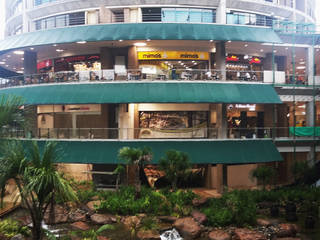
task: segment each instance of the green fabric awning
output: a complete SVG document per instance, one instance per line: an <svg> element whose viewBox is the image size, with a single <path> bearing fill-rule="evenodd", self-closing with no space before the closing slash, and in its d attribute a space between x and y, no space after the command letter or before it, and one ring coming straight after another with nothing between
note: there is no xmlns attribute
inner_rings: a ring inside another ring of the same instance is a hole
<svg viewBox="0 0 320 240"><path fill-rule="evenodd" d="M0 41L0 55L2 50L3 51L27 47L46 45L52 44L73 43L79 41L85 41L89 42L104 41L129 40L144 40L148 39L155 40L195 40L242 41L268 43L280 43L282 42L278 35L270 28L251 26L229 25L207 24L173 23L122 23L120 24L109 24L89 25L59 28L28 33L12 36Z"/></svg>
<svg viewBox="0 0 320 240"><path fill-rule="evenodd" d="M0 90L0 94L11 94L21 96L24 100L26 104L36 105L53 104L73 104L130 103L236 103L259 104L280 104L282 103L278 95L272 86L273 85L259 84L214 83L170 82L151 82L147 83L133 82L122 82L118 83L101 83L79 84L68 84L42 85L19 87L9 88Z"/></svg>
<svg viewBox="0 0 320 240"><path fill-rule="evenodd" d="M258 163L279 161L283 160L272 140L266 139L245 140L240 140L162 140L135 140L129 141L123 140L87 141L67 140L63 141L57 140L58 146L63 149L65 156L62 161L64 163L78 163L115 164L119 163L117 157L119 149L125 146L132 147L142 147L147 146L151 148L154 154L152 163L158 163L159 159L164 156L166 151L172 149L182 151L187 153L191 159L192 163L197 164L241 164ZM38 140L41 147L45 142L44 140Z"/></svg>
<svg viewBox="0 0 320 240"><path fill-rule="evenodd" d="M295 136L304 137L310 137L314 136L319 137L320 135L320 127L290 127L289 130L291 136Z"/></svg>

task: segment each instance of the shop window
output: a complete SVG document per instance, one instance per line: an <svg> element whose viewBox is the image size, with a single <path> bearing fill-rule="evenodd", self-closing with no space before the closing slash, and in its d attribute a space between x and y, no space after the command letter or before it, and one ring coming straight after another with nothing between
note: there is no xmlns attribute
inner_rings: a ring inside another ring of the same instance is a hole
<svg viewBox="0 0 320 240"><path fill-rule="evenodd" d="M117 10L112 10L113 15L112 16L113 20L112 18L112 22L124 22L124 10L122 9L115 9Z"/></svg>
<svg viewBox="0 0 320 240"><path fill-rule="evenodd" d="M77 13L73 13L69 14L69 23L70 27L72 25L81 25L85 24L85 13L83 12L79 12Z"/></svg>
<svg viewBox="0 0 320 240"><path fill-rule="evenodd" d="M161 22L162 17L161 8L142 8L142 21L145 22Z"/></svg>

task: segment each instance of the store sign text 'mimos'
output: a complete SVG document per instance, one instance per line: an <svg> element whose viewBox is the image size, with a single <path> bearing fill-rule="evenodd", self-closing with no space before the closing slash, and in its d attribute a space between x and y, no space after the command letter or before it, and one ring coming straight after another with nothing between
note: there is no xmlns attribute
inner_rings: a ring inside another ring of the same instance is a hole
<svg viewBox="0 0 320 240"><path fill-rule="evenodd" d="M146 52L138 52L138 59L141 60L208 60L209 56L208 52L192 52L172 51L148 51Z"/></svg>

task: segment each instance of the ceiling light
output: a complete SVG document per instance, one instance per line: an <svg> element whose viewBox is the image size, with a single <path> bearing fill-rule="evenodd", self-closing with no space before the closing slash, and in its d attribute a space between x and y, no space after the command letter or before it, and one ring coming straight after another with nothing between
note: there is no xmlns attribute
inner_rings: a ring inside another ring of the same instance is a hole
<svg viewBox="0 0 320 240"><path fill-rule="evenodd" d="M9 65L4 65L7 67L9 67Z"/></svg>
<svg viewBox="0 0 320 240"><path fill-rule="evenodd" d="M122 42L124 40L120 39L119 42Z"/></svg>
<svg viewBox="0 0 320 240"><path fill-rule="evenodd" d="M244 59L248 59L250 57L248 55L244 55Z"/></svg>
<svg viewBox="0 0 320 240"><path fill-rule="evenodd" d="M229 40L228 43L231 43L233 41Z"/></svg>
<svg viewBox="0 0 320 240"><path fill-rule="evenodd" d="M136 46L141 47L148 45L146 43L142 42L138 42L133 44Z"/></svg>
<svg viewBox="0 0 320 240"><path fill-rule="evenodd" d="M23 71L17 71L17 73L21 73L22 75Z"/></svg>
<svg viewBox="0 0 320 240"><path fill-rule="evenodd" d="M56 45L58 44L53 44L54 47L58 46Z"/></svg>
<svg viewBox="0 0 320 240"><path fill-rule="evenodd" d="M7 55L8 58L12 57L10 56L12 55Z"/></svg>
<svg viewBox="0 0 320 240"><path fill-rule="evenodd" d="M151 41L151 39L147 39L146 41Z"/></svg>
<svg viewBox="0 0 320 240"><path fill-rule="evenodd" d="M213 42L213 40L210 40L210 42Z"/></svg>
<svg viewBox="0 0 320 240"><path fill-rule="evenodd" d="M79 41L75 43L81 44L84 44L88 42L85 41Z"/></svg>
<svg viewBox="0 0 320 240"><path fill-rule="evenodd" d="M24 60L24 58L21 58L21 60Z"/></svg>
<svg viewBox="0 0 320 240"><path fill-rule="evenodd" d="M245 44L244 47L248 47L248 44Z"/></svg>
<svg viewBox="0 0 320 240"><path fill-rule="evenodd" d="M261 49L260 52L264 52L264 49Z"/></svg>
<svg viewBox="0 0 320 240"><path fill-rule="evenodd" d="M24 70L23 66L21 69L22 70Z"/></svg>
<svg viewBox="0 0 320 240"><path fill-rule="evenodd" d="M6 63L4 62L0 62L1 65L4 65Z"/></svg>
<svg viewBox="0 0 320 240"><path fill-rule="evenodd" d="M33 46L32 48L31 46L30 50L34 50Z"/></svg>
<svg viewBox="0 0 320 240"><path fill-rule="evenodd" d="M307 67L303 66L299 66L295 68L299 70L300 69L305 69Z"/></svg>
<svg viewBox="0 0 320 240"><path fill-rule="evenodd" d="M277 53L277 50L272 51L275 53Z"/></svg>
<svg viewBox="0 0 320 240"><path fill-rule="evenodd" d="M288 50L288 47L284 48L287 50Z"/></svg>
<svg viewBox="0 0 320 240"><path fill-rule="evenodd" d="M18 50L17 50L13 52L14 54L19 55L23 55L24 53L24 51Z"/></svg>
<svg viewBox="0 0 320 240"><path fill-rule="evenodd" d="M65 50L61 49L56 49L57 52L63 52Z"/></svg>

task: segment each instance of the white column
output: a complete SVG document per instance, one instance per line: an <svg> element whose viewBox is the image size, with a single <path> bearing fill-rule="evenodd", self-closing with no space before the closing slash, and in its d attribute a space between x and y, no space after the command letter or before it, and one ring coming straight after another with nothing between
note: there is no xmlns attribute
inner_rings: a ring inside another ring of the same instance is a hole
<svg viewBox="0 0 320 240"><path fill-rule="evenodd" d="M312 101L306 103L306 126L311 127L315 126L314 125L314 117L315 119L314 112L314 102Z"/></svg>
<svg viewBox="0 0 320 240"><path fill-rule="evenodd" d="M310 47L307 48L307 54L306 65L307 63L306 73L308 76L308 84L312 86L313 85L314 71L315 73L314 64L314 48L310 46Z"/></svg>
<svg viewBox="0 0 320 240"><path fill-rule="evenodd" d="M217 10L216 15L216 23L222 24L226 24L226 0L220 0L220 3Z"/></svg>
<svg viewBox="0 0 320 240"><path fill-rule="evenodd" d="M216 69L218 72L219 77L220 75L220 80L222 81L226 81L226 64L225 60L226 56L225 42L220 41L222 42L216 42L216 52L215 57Z"/></svg>
<svg viewBox="0 0 320 240"><path fill-rule="evenodd" d="M27 9L31 8L34 5L29 5L33 3L29 1L31 0L23 0L23 7L22 9L23 13L22 15L23 19L22 23L23 21L23 33L26 33L30 31L29 22L29 18L27 14Z"/></svg>

